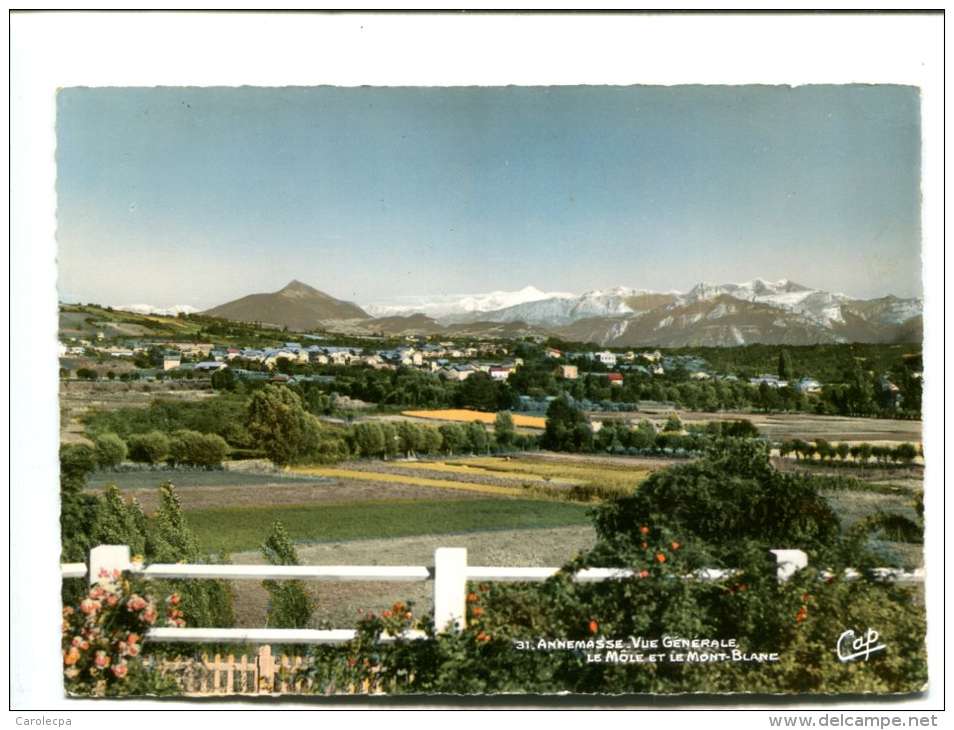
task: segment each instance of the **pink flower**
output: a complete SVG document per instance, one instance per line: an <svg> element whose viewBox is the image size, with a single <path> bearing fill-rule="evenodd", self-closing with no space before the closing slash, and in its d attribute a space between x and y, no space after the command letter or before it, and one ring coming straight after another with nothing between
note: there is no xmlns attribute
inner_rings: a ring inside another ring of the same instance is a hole
<svg viewBox="0 0 954 730"><path fill-rule="evenodd" d="M100 650L101 651L97 651L94 661L95 665L100 668L105 668L109 666L111 661L104 651Z"/></svg>
<svg viewBox="0 0 954 730"><path fill-rule="evenodd" d="M94 613L101 608L101 602L87 598L82 601L80 605L80 608L83 613L89 615Z"/></svg>
<svg viewBox="0 0 954 730"><path fill-rule="evenodd" d="M128 668L124 660L113 667L112 670L113 674L118 678L124 678L128 672Z"/></svg>

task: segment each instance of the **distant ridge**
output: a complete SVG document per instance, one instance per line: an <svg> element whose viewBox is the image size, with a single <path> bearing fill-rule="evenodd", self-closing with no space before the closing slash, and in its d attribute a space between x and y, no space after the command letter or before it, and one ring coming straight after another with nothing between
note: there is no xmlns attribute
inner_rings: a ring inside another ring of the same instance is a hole
<svg viewBox="0 0 954 730"><path fill-rule="evenodd" d="M922 300L915 298L903 299L889 295L878 299L860 300L841 294L811 288L784 278L774 282L759 278L747 282L718 284L701 282L687 292L656 292L625 287L589 291L577 296L564 294L542 298L514 296L518 303L496 309L475 309L469 304L482 298L469 294L455 306L450 297L440 299L443 315L433 318L449 332L496 336L510 325L512 330L618 347L654 346L732 346L756 343L800 345L846 342L895 343L921 341L922 331ZM368 321L367 325L395 335L417 333L421 326L412 327L412 307L386 319ZM507 300L506 293L494 292L494 301ZM435 310L426 300L418 306L425 311ZM529 287L513 295L540 291Z"/></svg>
<svg viewBox="0 0 954 730"><path fill-rule="evenodd" d="M293 280L278 292L253 294L203 311L204 315L235 321L256 322L287 328L291 330L304 331L315 328L327 321L357 319L368 319L369 315L356 304L340 300L299 281Z"/></svg>

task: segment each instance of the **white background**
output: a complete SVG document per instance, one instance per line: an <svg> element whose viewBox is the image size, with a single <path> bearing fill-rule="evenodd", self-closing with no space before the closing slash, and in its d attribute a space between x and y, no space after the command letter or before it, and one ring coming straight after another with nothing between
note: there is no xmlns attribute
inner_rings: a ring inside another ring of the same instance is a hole
<svg viewBox="0 0 954 730"><path fill-rule="evenodd" d="M862 82L914 84L922 88L923 150L923 233L925 309L925 429L930 688L924 698L901 702L805 704L813 712L841 707L873 710L940 708L942 700L942 528L943 374L942 21L939 15L491 15L167 14L17 13L11 19L11 393L11 686L11 717L71 717L74 727L92 724L95 716L70 710L111 707L181 707L185 704L79 702L62 698L59 640L58 522L55 195L55 90L63 86L242 85L479 85L744 83L785 84ZM717 713L706 717L717 724L768 726L759 713ZM232 712L224 719L232 725L265 718ZM321 717L321 723L348 718L336 715ZM161 716L162 723L188 718ZM444 721L432 713L425 721Z"/></svg>

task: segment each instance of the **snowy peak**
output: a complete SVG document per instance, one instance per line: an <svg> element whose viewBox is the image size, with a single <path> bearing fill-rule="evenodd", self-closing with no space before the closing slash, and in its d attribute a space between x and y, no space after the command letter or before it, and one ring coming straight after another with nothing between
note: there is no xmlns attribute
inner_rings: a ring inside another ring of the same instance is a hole
<svg viewBox="0 0 954 730"><path fill-rule="evenodd" d="M529 284L520 290L512 291L497 291L481 294L458 294L425 296L406 296L390 302L368 304L365 309L375 316L404 316L416 313L422 313L435 318L444 318L499 310L530 302L552 299L567 299L574 298L575 294L560 292L545 292Z"/></svg>
<svg viewBox="0 0 954 730"><path fill-rule="evenodd" d="M179 314L193 314L199 311L195 306L179 304L167 307L163 307L147 304L129 304L114 307L115 309L144 315L176 316Z"/></svg>

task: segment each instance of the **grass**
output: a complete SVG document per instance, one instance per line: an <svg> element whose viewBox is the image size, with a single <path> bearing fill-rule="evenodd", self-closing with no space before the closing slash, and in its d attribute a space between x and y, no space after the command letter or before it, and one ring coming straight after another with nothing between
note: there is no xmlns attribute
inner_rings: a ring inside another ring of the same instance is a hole
<svg viewBox="0 0 954 730"><path fill-rule="evenodd" d="M444 501L403 500L399 501L271 507L235 507L190 511L186 513L187 522L196 534L203 549L212 552L238 552L258 549L274 521L281 521L295 542L320 542L477 532L497 530L542 528L590 524L586 506L568 503L534 500L489 500Z"/></svg>
<svg viewBox="0 0 954 730"><path fill-rule="evenodd" d="M291 467L289 473L365 481L394 483L474 492L504 496L516 496L525 494L525 491L519 488L503 487L459 481L437 479L391 474L384 472L364 471L333 467Z"/></svg>
<svg viewBox="0 0 954 730"><path fill-rule="evenodd" d="M438 409L434 410L411 410L403 411L402 415L417 418L470 423L476 420L486 424L494 424L496 417L496 413L483 412L469 409ZM518 427L542 429L546 428L546 419L542 417L512 414L513 424Z"/></svg>

